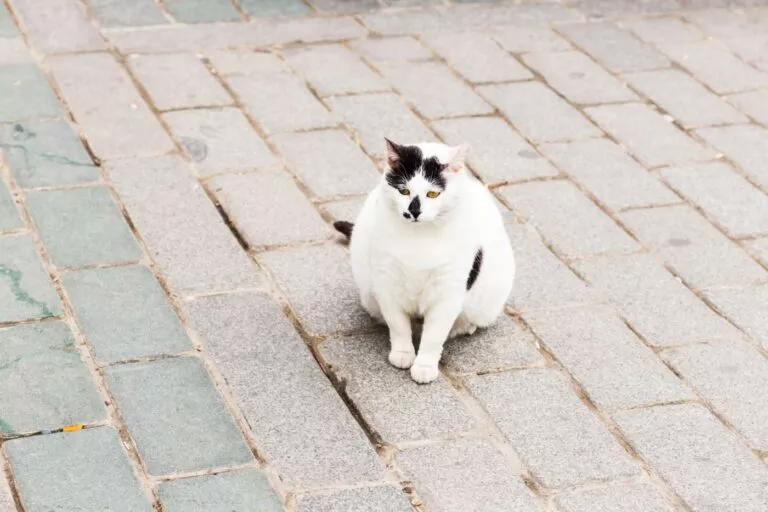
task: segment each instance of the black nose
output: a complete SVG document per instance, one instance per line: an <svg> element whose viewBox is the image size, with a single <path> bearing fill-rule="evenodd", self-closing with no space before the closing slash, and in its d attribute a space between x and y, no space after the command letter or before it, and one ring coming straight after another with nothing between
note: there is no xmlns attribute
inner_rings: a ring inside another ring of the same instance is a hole
<svg viewBox="0 0 768 512"><path fill-rule="evenodd" d="M418 196L415 196L411 202L408 207L408 210L416 221L421 213L420 208L420 200Z"/></svg>

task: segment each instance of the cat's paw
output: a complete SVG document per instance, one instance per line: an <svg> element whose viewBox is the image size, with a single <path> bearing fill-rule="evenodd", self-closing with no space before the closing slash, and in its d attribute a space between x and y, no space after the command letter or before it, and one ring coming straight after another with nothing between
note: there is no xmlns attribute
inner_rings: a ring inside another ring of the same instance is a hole
<svg viewBox="0 0 768 512"><path fill-rule="evenodd" d="M389 354L389 362L394 366L401 369L407 369L411 367L415 358L415 351L400 351L392 350Z"/></svg>
<svg viewBox="0 0 768 512"><path fill-rule="evenodd" d="M437 379L439 373L437 364L425 364L417 362L410 368L411 379L420 384L427 384Z"/></svg>

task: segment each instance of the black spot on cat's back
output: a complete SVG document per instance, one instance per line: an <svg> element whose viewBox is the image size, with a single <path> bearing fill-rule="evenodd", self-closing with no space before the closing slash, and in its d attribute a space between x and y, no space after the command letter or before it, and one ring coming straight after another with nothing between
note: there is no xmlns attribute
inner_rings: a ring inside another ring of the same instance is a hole
<svg viewBox="0 0 768 512"><path fill-rule="evenodd" d="M470 290L476 281L479 275L482 266L483 256L483 251L481 247L476 253L467 281L467 290Z"/></svg>

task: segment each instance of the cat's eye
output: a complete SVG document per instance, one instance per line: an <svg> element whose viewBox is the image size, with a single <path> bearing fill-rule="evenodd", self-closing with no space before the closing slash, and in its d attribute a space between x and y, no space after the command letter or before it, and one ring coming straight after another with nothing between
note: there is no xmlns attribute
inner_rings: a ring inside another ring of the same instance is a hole
<svg viewBox="0 0 768 512"><path fill-rule="evenodd" d="M434 191L428 191L426 195L428 198L432 199L437 198L440 194L440 192Z"/></svg>
<svg viewBox="0 0 768 512"><path fill-rule="evenodd" d="M406 196L410 195L410 190L406 188L402 188L404 189L399 189L400 194Z"/></svg>

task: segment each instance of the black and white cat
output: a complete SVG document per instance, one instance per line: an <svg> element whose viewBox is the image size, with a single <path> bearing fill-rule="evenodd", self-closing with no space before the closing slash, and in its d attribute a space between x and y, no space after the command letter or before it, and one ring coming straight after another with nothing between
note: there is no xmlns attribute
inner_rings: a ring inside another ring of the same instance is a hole
<svg viewBox="0 0 768 512"><path fill-rule="evenodd" d="M391 345L389 362L399 368L410 368L412 380L426 384L436 379L443 345L447 338L472 333L479 327L490 326L501 313L512 288L515 272L514 255L499 211L489 191L469 174L465 167L466 146L452 147L437 143L399 145L387 140L388 169L379 185L370 193L355 223L337 222L335 228L350 238L351 263L363 307L374 317L385 322L389 328ZM418 355L412 342L411 319L423 316L424 323Z"/></svg>

